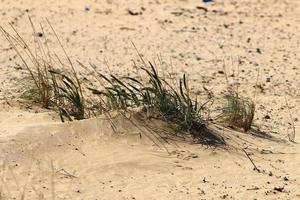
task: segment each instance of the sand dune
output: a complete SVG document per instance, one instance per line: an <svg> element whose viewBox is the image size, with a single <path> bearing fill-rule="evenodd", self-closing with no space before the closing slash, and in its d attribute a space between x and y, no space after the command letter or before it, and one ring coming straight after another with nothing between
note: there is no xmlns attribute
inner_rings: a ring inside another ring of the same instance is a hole
<svg viewBox="0 0 300 200"><path fill-rule="evenodd" d="M1 0L0 5L0 25L8 29L8 22L12 23L26 40L32 40L32 32L27 16L31 16L37 24L48 18L55 28L71 58L86 63L95 63L100 71L105 73L109 71L117 75L139 75L132 63L139 63L132 41L145 59L156 60L158 54L164 60L159 67L162 73L171 73L176 77L186 72L190 81L191 93L202 94L209 90L219 97L227 86L224 76L223 62L232 84L239 79L241 93L251 97L257 91L257 112L255 116L255 124L262 132L243 133L211 125L225 140L227 145L216 148L192 143L189 139L172 141L168 144L157 140L149 130L138 128L120 114L111 119L116 126L116 131L112 127L112 122L103 116L78 121L62 123L56 113L42 109L34 103L22 99L20 85L25 72L17 65L20 61L3 36L0 36L0 177L0 199L52 199L203 199L300 199L300 138L299 134L300 98L299 52L300 30L300 1L296 0L255 0L227 1L217 0L213 3L205 4L198 0L154 0L127 1L121 0L89 1ZM295 122L296 138L294 143L287 141L292 129L291 119ZM92 79L90 73L78 66L80 78ZM49 39L54 51L58 48L53 39ZM164 125L153 121L158 129ZM145 124L140 121L135 121L142 128ZM260 171L254 170L253 162ZM287 99L290 109L286 105L285 98ZM239 77L235 76L239 68Z"/></svg>
<svg viewBox="0 0 300 200"><path fill-rule="evenodd" d="M199 199L216 199L220 198L247 199L291 199L299 197L300 175L298 171L299 165L299 146L279 140L257 138L243 133L225 131L223 135L227 143L226 147L211 148L179 141L173 144L166 144L166 149L158 147L144 137L140 140L139 136L134 128L128 132L131 123L119 116L114 120L117 125L117 133L112 132L109 121L101 118L63 124L52 119L50 113L32 114L23 112L23 117L17 116L13 113L2 113L2 117L6 115L8 119L0 121L9 124L18 121L19 126L6 127L1 125L1 134L9 129L10 134L1 144L3 167L1 171L3 196L10 195L10 198L19 198L24 189L26 199L36 199L39 194L51 199L53 192L57 199ZM254 171L250 161L241 149L246 146L248 147L247 152L253 160L261 172ZM33 120L37 121L34 125L27 123Z"/></svg>

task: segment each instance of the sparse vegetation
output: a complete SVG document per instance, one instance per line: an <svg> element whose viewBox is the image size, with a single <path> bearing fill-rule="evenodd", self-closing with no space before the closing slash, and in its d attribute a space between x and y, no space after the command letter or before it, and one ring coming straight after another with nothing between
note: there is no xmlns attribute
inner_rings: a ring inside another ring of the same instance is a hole
<svg viewBox="0 0 300 200"><path fill-rule="evenodd" d="M133 108L140 108L147 112L147 116L158 118L176 126L176 130L189 133L196 138L207 137L209 132L207 128L207 120L204 120L203 111L210 100L200 104L196 96L191 95L188 85L187 78L185 74L179 81L176 87L158 75L158 71L149 61L148 65L140 56L144 65L140 69L145 72L148 81L141 81L130 76L121 78L111 74L108 76L98 72L98 80L101 80L102 89L94 88L87 88L100 98L100 102L92 103L91 107L99 113L108 112L114 110L128 111ZM1 27L2 32L20 58L26 70L29 74L29 79L24 83L28 86L23 95L41 103L44 108L50 108L58 111L62 121L69 120L80 120L86 117L86 106L81 84L74 67L61 42L49 21L48 24L51 29L65 56L66 64L63 61L57 54L51 52L42 25L40 25L43 37L38 35L34 26L30 18L34 36L34 49L31 49L13 26L11 26L16 36L11 35ZM255 107L254 103L249 99L242 97L236 92L231 91L225 97L227 103L222 110L222 120L230 126L241 128L246 132L250 129L254 117ZM68 66L72 72L58 71L57 65L64 69ZM79 61L78 63L83 66Z"/></svg>
<svg viewBox="0 0 300 200"><path fill-rule="evenodd" d="M35 100L41 103L44 108L49 108L53 94L50 75L48 71L52 69L51 60L49 52L48 53L49 49L46 41L43 47L43 42L38 36L35 30L36 30L30 18L31 26L32 26L34 38L34 49L29 46L22 37L17 31L11 23L10 25L15 35L10 34L2 27L0 27L2 32L5 37L17 54L21 60L27 71L30 79L27 79L28 87L24 91L24 96ZM41 31L43 28L41 24Z"/></svg>
<svg viewBox="0 0 300 200"><path fill-rule="evenodd" d="M0 153L0 200L63 199L240 199L246 197L258 199L292 199L300 197L300 170L296 170L300 162L300 136L295 135L300 131L300 74L299 39L299 20L300 0L272 1L251 0L237 1L205 0L191 1L149 0L59 1L1 0L0 46Z"/></svg>
<svg viewBox="0 0 300 200"><path fill-rule="evenodd" d="M82 94L79 89L80 87L81 86L76 84L76 81L72 80L71 76L68 76L62 73L54 71L49 71L52 75L52 81L54 93L54 101L59 111L60 117L62 121L64 121L64 117L71 121L73 120L71 119L80 120L85 118L85 110L84 99ZM59 77L57 80L57 76Z"/></svg>
<svg viewBox="0 0 300 200"><path fill-rule="evenodd" d="M223 121L224 122L230 126L233 126L237 128L242 128L245 132L249 130L251 127L254 118L255 110L255 105L253 101L251 99L240 96L238 93L231 90L229 93L224 96L227 102L223 107L221 117Z"/></svg>
<svg viewBox="0 0 300 200"><path fill-rule="evenodd" d="M158 74L158 72L153 65L149 61L149 67L144 66L140 69L146 73L147 81L140 81L131 77L118 78L114 75L110 75L110 78L100 73L100 77L107 82L108 86L105 86L103 90L99 90L92 88L88 88L93 91L93 93L104 97L104 105L107 110L120 110L127 111L128 108L141 107L146 111L148 116L155 117L170 123L175 124L181 132L186 131L196 138L200 138L203 137L204 131L207 135L206 122L201 114L207 102L202 104L196 98L192 98L189 91L186 75L183 75L183 78L179 80L178 88L176 89L169 83L163 79Z"/></svg>
<svg viewBox="0 0 300 200"><path fill-rule="evenodd" d="M0 27L3 34L17 54L25 67L25 71L29 75L22 79L22 97L33 100L41 104L43 108L58 110L62 121L66 118L70 120L79 120L85 118L85 107L84 100L79 79L70 58L67 54L55 31L54 30L49 21L47 21L54 34L59 45L65 56L66 64L63 61L56 53L52 53L48 44L47 38L42 23L39 28L43 31L38 34L32 20L29 18L32 27L34 39L34 47L28 45L11 23L10 25L13 30L14 35L8 33L4 28ZM71 73L65 72L60 72L56 69L61 66L64 70L69 66L71 69Z"/></svg>

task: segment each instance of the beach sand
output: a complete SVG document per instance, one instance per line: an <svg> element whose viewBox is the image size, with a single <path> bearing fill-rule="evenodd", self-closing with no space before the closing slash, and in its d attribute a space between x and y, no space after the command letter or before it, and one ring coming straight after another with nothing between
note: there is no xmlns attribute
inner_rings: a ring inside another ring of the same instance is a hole
<svg viewBox="0 0 300 200"><path fill-rule="evenodd" d="M192 93L201 94L208 90L220 97L227 86L224 69L229 76L229 83L240 83L240 92L244 95L253 98L256 92L256 105L255 126L261 130L264 134L244 133L220 127L212 127L221 133L228 145L222 147L211 147L180 140L165 144L156 145L146 136L152 133L138 129L122 116L117 116L113 120L118 130L113 131L109 120L101 116L81 121L62 123L56 113L44 109L32 102L20 98L20 83L24 75L24 70L20 69L16 63L22 63L4 37L0 34L0 152L0 199L53 199L239 199L300 199L300 118L300 58L298 54L300 47L300 1L294 0L256 0L226 1L217 0L213 3L206 4L195 0L145 0L67 1L1 0L0 5L0 25L9 30L8 22L12 23L23 37L29 41L33 39L28 15L37 25L47 18L54 27L71 59L85 64L94 63L102 73L139 76L134 63L140 63L133 42L145 60L155 61L162 74L169 73L178 78L185 72L188 76ZM83 68L77 67L80 78L92 79L90 73ZM54 36L50 32L49 39L53 49L59 52ZM295 142L289 142L287 137L293 133L292 120L296 133ZM261 171L253 170L254 165Z"/></svg>

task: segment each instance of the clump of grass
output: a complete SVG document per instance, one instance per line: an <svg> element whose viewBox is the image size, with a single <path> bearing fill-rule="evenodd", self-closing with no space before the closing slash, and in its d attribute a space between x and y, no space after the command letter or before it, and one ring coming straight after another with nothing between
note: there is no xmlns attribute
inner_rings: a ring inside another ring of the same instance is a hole
<svg viewBox="0 0 300 200"><path fill-rule="evenodd" d="M32 20L29 18L32 27L34 38L34 48L31 48L25 41L11 23L10 25L14 34L9 34L4 28L0 27L3 34L17 54L25 67L28 76L27 76L21 80L25 80L22 84L24 89L21 97L29 98L38 102L42 105L43 108L58 110L62 121L66 118L70 120L79 120L85 118L85 105L80 82L74 67L59 38L48 19L47 22L55 37L64 55L64 58L60 58L55 52L51 52L48 43L46 35L42 23L39 28L43 31L38 34ZM59 67L65 69L69 67L71 69L71 73L60 72L56 69ZM67 63L64 62L65 59Z"/></svg>
<svg viewBox="0 0 300 200"><path fill-rule="evenodd" d="M107 76L100 74L100 76L107 84L103 90L97 90L92 88L88 88L95 94L100 95L103 100L103 106L108 110L120 110L127 111L128 109L140 107L147 112L147 114L153 117L157 117L169 123L176 124L181 131L185 131L191 134L195 138L199 138L207 136L207 132L206 123L202 114L206 103L202 104L196 98L192 98L189 91L187 79L185 75L179 80L179 84L176 89L170 84L159 76L157 71L153 65L149 61L149 67L140 67L147 75L147 81L140 81L132 77L119 78L113 75ZM222 140L221 139L213 138L220 141Z"/></svg>
<svg viewBox="0 0 300 200"><path fill-rule="evenodd" d="M18 86L20 86L21 95L20 97L24 99L27 99L34 102L41 103L43 107L48 109L50 107L50 97L51 97L50 93L52 93L52 89L50 84L49 83L48 88L45 88L43 89L48 91L48 92L41 95L40 88L36 85L34 80L32 78L28 73L25 73L24 77L18 82ZM47 98L43 98L41 97L46 97L47 95Z"/></svg>
<svg viewBox="0 0 300 200"><path fill-rule="evenodd" d="M148 106L158 112L161 117L166 120L174 122L179 125L182 130L186 130L190 132L194 129L204 126L204 122L202 112L203 105L200 105L197 99L192 99L189 92L188 83L185 75L183 75L183 78L179 80L179 85L177 90L173 88L170 84L160 78L158 74L153 65L149 62L151 69L141 68L146 72L148 76L149 80L148 79L149 86L142 87L142 91L145 91L143 96L144 105Z"/></svg>
<svg viewBox="0 0 300 200"><path fill-rule="evenodd" d="M109 78L102 74L99 74L102 79L106 81L109 85L104 87L106 88L102 91L99 91L94 89L88 88L91 90L96 94L97 94L101 95L105 97L105 101L103 104L105 105L105 109L106 111L113 110L125 110L125 111L129 108L131 108L136 107L140 105L141 100L138 93L138 89L132 85L124 82L120 80L120 79L113 75ZM137 80L134 81L138 82Z"/></svg>
<svg viewBox="0 0 300 200"><path fill-rule="evenodd" d="M255 113L256 91L256 89L254 93L254 101L251 99L240 95L239 91L239 87L240 83L239 84L240 65L239 67L240 62L240 58L238 57L237 75L233 72L234 81L233 79L234 84L229 84L229 77L226 71L225 60L223 63L223 69L228 88L228 91L223 98L227 101L222 107L220 116L222 122L226 123L229 127L241 129L247 132L252 126ZM259 74L259 69L258 71L257 78L256 82L258 82ZM233 58L231 58L232 64L233 66Z"/></svg>
<svg viewBox="0 0 300 200"><path fill-rule="evenodd" d="M50 70L52 71L49 71L52 75L53 86L54 90L54 101L59 111L61 120L64 121L64 117L71 121L72 121L74 117L75 120L80 120L85 118L85 110L84 99L81 92L80 91L79 86L75 80L72 80L71 76L67 76L67 75L60 72L54 71Z"/></svg>
<svg viewBox="0 0 300 200"><path fill-rule="evenodd" d="M51 65L49 65L49 54L46 52L48 47L46 42L46 46L43 46L43 41L39 38L35 28L30 18L29 19L33 30L34 40L34 49L29 46L22 37L17 31L11 23L10 25L14 33L14 35L8 33L4 28L0 26L1 31L7 40L20 58L28 73L30 78L29 85L30 87L24 91L24 97L32 98L37 101L41 103L43 108L49 108L51 102L51 98L53 94L51 83L51 78L48 70L51 69ZM41 24L41 29L43 32L43 28Z"/></svg>
<svg viewBox="0 0 300 200"><path fill-rule="evenodd" d="M227 100L227 103L223 106L221 115L222 121L228 124L228 125L243 129L246 133L250 129L253 122L255 111L255 104L251 99L240 96L238 93L231 90L228 94L226 94L224 98Z"/></svg>

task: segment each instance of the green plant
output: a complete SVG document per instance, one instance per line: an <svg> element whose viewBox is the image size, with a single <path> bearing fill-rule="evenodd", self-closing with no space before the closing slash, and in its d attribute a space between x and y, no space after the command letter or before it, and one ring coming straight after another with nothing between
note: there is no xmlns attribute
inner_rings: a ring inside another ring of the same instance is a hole
<svg viewBox="0 0 300 200"><path fill-rule="evenodd" d="M52 75L54 95L54 100L55 104L58 108L60 115L61 120L64 121L64 117L65 117L71 121L72 121L73 117L76 120L80 120L85 118L85 110L84 99L79 89L81 85L78 85L76 81L72 80L72 78L60 72L59 72L51 70L49 71ZM59 77L57 80L57 76Z"/></svg>
<svg viewBox="0 0 300 200"><path fill-rule="evenodd" d="M154 110L160 114L163 119L170 121L175 122L179 125L182 130L186 130L190 132L191 130L204 125L204 122L201 111L202 111L204 105L200 106L197 99L191 99L187 81L185 74L183 78L179 80L179 85L178 90L174 89L169 83L161 79L158 74L153 65L150 63L150 69L142 68L148 75L149 81L148 79L149 86L143 88L144 92L144 105L150 106L150 108L154 108Z"/></svg>
<svg viewBox="0 0 300 200"><path fill-rule="evenodd" d="M47 22L53 33L65 57L67 63L63 62L64 59L59 57L55 52L51 52L48 43L47 37L44 31L42 24L40 24L40 28L42 31L39 35L30 17L29 19L33 32L34 39L33 43L34 47L30 47L20 35L11 23L10 25L13 30L14 35L8 33L4 28L0 27L3 34L21 60L25 68L28 75L24 78L22 84L21 82L23 92L21 96L41 103L43 108L50 108L59 111L62 122L65 118L79 120L85 118L85 105L80 82L74 67L59 38L51 24L47 19ZM57 68L66 69L68 66L71 70L71 73L66 73L58 72Z"/></svg>
<svg viewBox="0 0 300 200"><path fill-rule="evenodd" d="M227 103L223 106L221 115L222 121L228 124L238 128L241 128L246 132L250 129L253 122L255 111L255 104L251 99L240 96L237 92L232 91L228 91L230 92L224 97L227 101Z"/></svg>
<svg viewBox="0 0 300 200"><path fill-rule="evenodd" d="M39 90L36 85L32 79L32 77L26 73L21 79L18 83L18 86L20 90L21 95L20 96L21 98L26 99L27 99L34 102L41 103L41 100Z"/></svg>
<svg viewBox="0 0 300 200"><path fill-rule="evenodd" d="M98 73L101 79L107 83L103 90L98 90L93 88L89 88L93 93L101 96L102 97L104 107L108 110L122 110L126 112L128 109L140 107L147 111L148 115L159 118L169 123L176 124L181 131L186 131L196 138L207 136L208 130L206 127L206 123L202 114L203 111L207 102L200 104L197 98L192 98L189 91L187 78L183 74L183 78L179 80L179 87L176 89L170 84L159 76L157 71L150 61L148 68L144 67L140 68L147 74L147 81L140 81L135 78L131 77L118 78L113 75L107 76Z"/></svg>
<svg viewBox="0 0 300 200"><path fill-rule="evenodd" d="M15 35L9 34L4 28L0 26L0 30L17 54L21 60L31 80L27 79L28 87L24 91L23 96L25 97L32 98L37 101L41 103L43 108L49 108L51 102L51 98L53 94L50 75L48 71L52 69L51 62L48 60L51 60L49 52L49 49L47 45L46 38L42 41L42 39L38 37L36 30L30 18L29 19L33 30L34 40L34 48L31 48L25 41L11 23L10 25ZM43 32L43 28L41 24L41 29Z"/></svg>

